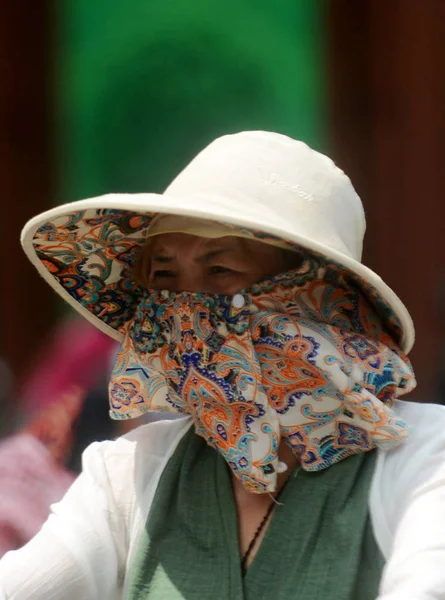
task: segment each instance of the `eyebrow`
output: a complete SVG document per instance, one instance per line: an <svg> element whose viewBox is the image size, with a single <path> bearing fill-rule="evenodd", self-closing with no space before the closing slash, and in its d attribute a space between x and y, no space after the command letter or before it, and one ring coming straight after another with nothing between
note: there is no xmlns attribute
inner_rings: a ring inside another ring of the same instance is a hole
<svg viewBox="0 0 445 600"><path fill-rule="evenodd" d="M173 260L173 258L165 255L160 255L152 257L152 261L154 262L163 263L163 264L172 262Z"/></svg>

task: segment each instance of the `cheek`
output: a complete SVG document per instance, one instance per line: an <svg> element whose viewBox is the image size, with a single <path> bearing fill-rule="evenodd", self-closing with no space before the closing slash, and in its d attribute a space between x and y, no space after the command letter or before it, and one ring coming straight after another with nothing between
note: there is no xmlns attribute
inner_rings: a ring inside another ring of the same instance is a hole
<svg viewBox="0 0 445 600"><path fill-rule="evenodd" d="M260 256L254 269L255 271L252 283L260 282L270 277L272 277L288 270L288 267L285 262L280 252L278 252L272 256L268 255L265 255L262 261Z"/></svg>
<svg viewBox="0 0 445 600"><path fill-rule="evenodd" d="M259 280L257 273L250 272L248 273L239 273L230 277L229 276L225 282L219 282L218 286L219 288L218 293L230 295L234 295L240 291L248 288Z"/></svg>

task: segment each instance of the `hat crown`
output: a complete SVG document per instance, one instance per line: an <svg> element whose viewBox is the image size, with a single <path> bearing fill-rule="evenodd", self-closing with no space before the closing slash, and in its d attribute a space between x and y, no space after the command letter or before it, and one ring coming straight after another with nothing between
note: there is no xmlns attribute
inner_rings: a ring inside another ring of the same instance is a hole
<svg viewBox="0 0 445 600"><path fill-rule="evenodd" d="M261 214L264 220L274 224L275 230L282 223L284 230L289 230L290 224L296 234L329 247L356 260L361 261L363 239L366 226L362 204L349 179L328 157L311 149L304 143L280 134L260 131L249 131L218 138L197 155L191 162L174 180L166 190L165 195L195 197L205 203L206 198L220 207L222 221L225 217L230 222L235 214L242 218L243 214Z"/></svg>

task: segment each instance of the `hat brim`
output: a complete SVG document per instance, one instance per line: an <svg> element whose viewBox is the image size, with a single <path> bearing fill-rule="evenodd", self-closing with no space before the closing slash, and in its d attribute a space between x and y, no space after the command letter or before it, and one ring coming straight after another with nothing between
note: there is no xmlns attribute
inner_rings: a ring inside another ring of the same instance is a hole
<svg viewBox="0 0 445 600"><path fill-rule="evenodd" d="M22 230L21 240L24 251L41 275L57 293L87 319L106 334L119 341L123 338L118 328L129 318L124 308L136 299L134 277L131 281L132 260L140 247L145 243L145 237L151 218L160 213L194 217L221 222L253 232L255 238L260 240L278 239L321 255L330 261L348 270L355 281L363 290L385 320L391 322L393 335L403 351L407 353L411 350L415 338L413 322L405 306L388 285L373 271L353 258L326 245L305 236L303 231L298 231L272 210L253 211L247 206L229 204L226 197L193 195L186 198L169 195L143 194L112 194L66 204L47 211L30 220ZM105 306L98 312L91 289L91 284L99 285L103 273L103 289L98 291L103 303L108 292L110 311ZM121 212L128 217L124 230L117 223ZM58 267L65 264L72 275L62 274ZM88 260L94 276L89 280L86 272ZM85 223L95 235L85 237ZM102 227L108 233L98 237L96 232ZM131 222L140 223L140 227L131 228ZM78 225L86 214L83 229ZM87 289L82 291L82 276Z"/></svg>

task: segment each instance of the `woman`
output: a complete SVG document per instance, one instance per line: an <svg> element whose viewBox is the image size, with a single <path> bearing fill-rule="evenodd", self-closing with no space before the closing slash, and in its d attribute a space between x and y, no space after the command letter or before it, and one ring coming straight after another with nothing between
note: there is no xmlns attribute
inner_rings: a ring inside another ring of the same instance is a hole
<svg viewBox="0 0 445 600"><path fill-rule="evenodd" d="M46 281L84 316L122 344L110 381L111 417L129 419L148 411L168 409L185 417L146 425L115 441L92 445L84 454L84 470L41 531L25 548L6 556L0 564L2 598L33 600L47 598L209 599L266 598L312 600L329 597L341 600L445 598L445 485L444 408L403 402L395 398L412 390L416 382L407 356L415 337L408 311L383 281L360 262L365 223L362 205L348 178L328 158L285 136L263 132L246 132L217 139L191 162L162 195L107 196L58 207L34 219L24 228L23 248Z"/></svg>

